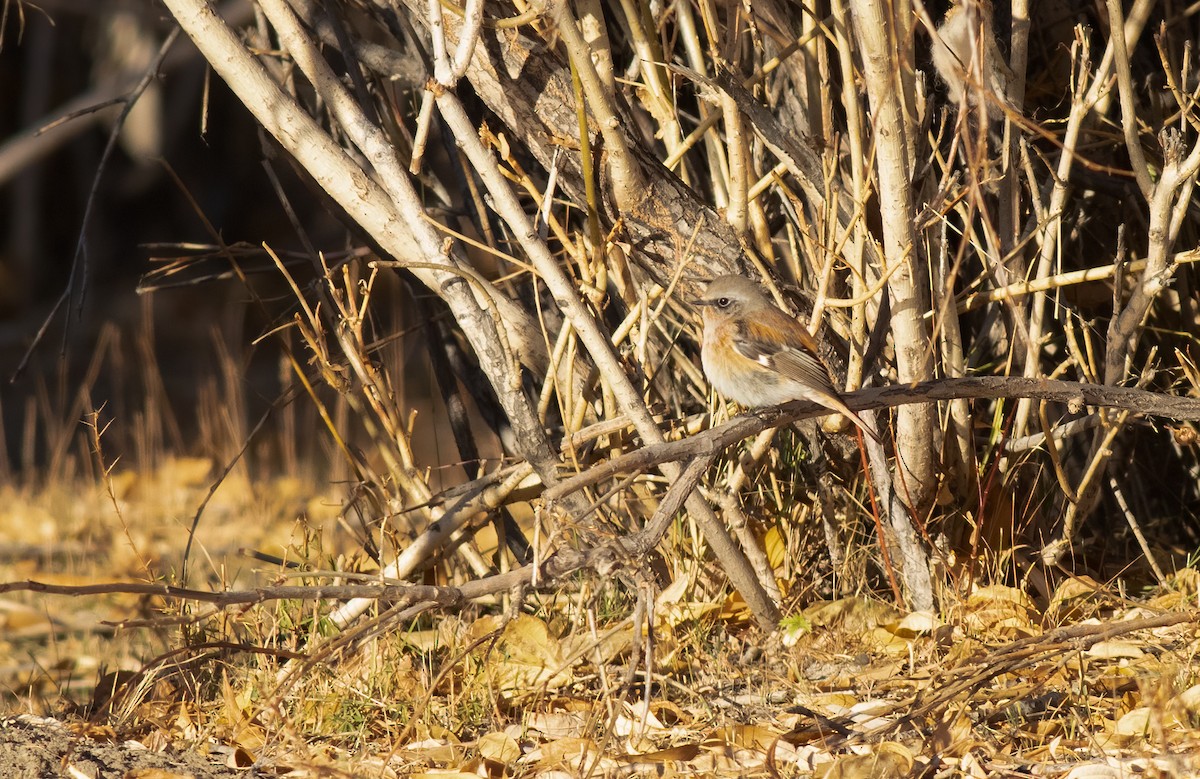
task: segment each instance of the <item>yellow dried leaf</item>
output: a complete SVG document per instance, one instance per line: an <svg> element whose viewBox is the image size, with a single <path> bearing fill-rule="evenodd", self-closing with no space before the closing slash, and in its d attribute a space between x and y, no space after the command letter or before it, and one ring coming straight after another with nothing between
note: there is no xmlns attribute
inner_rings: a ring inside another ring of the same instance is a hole
<svg viewBox="0 0 1200 779"><path fill-rule="evenodd" d="M1024 591L1017 588L999 585L990 585L975 590L968 598L966 603L967 609L973 609L988 604L993 604L999 601L1009 602L1027 611L1034 611L1034 604Z"/></svg>
<svg viewBox="0 0 1200 779"><path fill-rule="evenodd" d="M912 646L911 642L883 627L875 627L866 632L862 638L865 643L882 651L893 657L902 657L908 655Z"/></svg>
<svg viewBox="0 0 1200 779"><path fill-rule="evenodd" d="M1066 579L1059 585L1052 597L1047 613L1048 620L1056 624L1064 624L1069 621L1078 621L1094 615L1097 610L1111 601L1111 595L1097 582L1086 574Z"/></svg>
<svg viewBox="0 0 1200 779"><path fill-rule="evenodd" d="M43 630L52 627L53 623L45 612L18 603L5 601L0 603L0 629L9 637L27 628L36 627Z"/></svg>
<svg viewBox="0 0 1200 779"><path fill-rule="evenodd" d="M804 705L829 715L839 715L846 712L859 701L859 697L847 692L834 692L816 696Z"/></svg>
<svg viewBox="0 0 1200 779"><path fill-rule="evenodd" d="M1168 583L1174 589L1185 595L1195 597L1200 591L1200 572L1193 568L1183 568L1168 577Z"/></svg>
<svg viewBox="0 0 1200 779"><path fill-rule="evenodd" d="M1143 737L1147 734L1150 725L1151 713L1150 707L1142 706L1129 711L1118 720L1114 729L1114 735L1128 738Z"/></svg>
<svg viewBox="0 0 1200 779"><path fill-rule="evenodd" d="M511 736L502 732L492 732L479 739L478 744L480 755L486 760L503 765L509 765L515 762L521 755L521 750L517 741Z"/></svg>
<svg viewBox="0 0 1200 779"><path fill-rule="evenodd" d="M714 730L705 740L705 744L727 744L736 748L751 749L765 752L782 734L765 727L756 725L733 725Z"/></svg>
<svg viewBox="0 0 1200 779"><path fill-rule="evenodd" d="M540 766L552 767L564 764L574 766L585 764L590 764L595 760L598 750L594 741L588 738L562 738L542 745L528 756L530 760L535 761ZM614 763L612 759L606 758L600 761L601 765ZM598 771L601 766L597 765Z"/></svg>
<svg viewBox="0 0 1200 779"><path fill-rule="evenodd" d="M786 541L778 526L771 526L763 537L763 544L768 563L773 568L780 568L786 560L787 554Z"/></svg>
<svg viewBox="0 0 1200 779"><path fill-rule="evenodd" d="M824 779L899 779L908 775L915 763L910 751L902 745L890 742L881 745L875 753L866 755L855 755L839 758L824 775Z"/></svg>
<svg viewBox="0 0 1200 779"><path fill-rule="evenodd" d="M1133 669L1125 666L1115 665L1110 665L1092 680L1091 684L1094 692L1102 692L1106 695L1111 695L1120 692L1136 689L1137 685L1136 674Z"/></svg>
<svg viewBox="0 0 1200 779"><path fill-rule="evenodd" d="M466 642L472 642L503 627L503 632L494 644L485 641L475 656L495 687L506 695L534 693L568 684L572 678L570 667L566 664L560 643L550 633L544 622L529 615L519 615L505 625L502 616L489 616L479 619L468 628Z"/></svg>
<svg viewBox="0 0 1200 779"><path fill-rule="evenodd" d="M437 629L429 629L425 630L413 630L405 632L399 635L400 640L409 645L420 652L431 652L437 649L441 646L441 637Z"/></svg>
<svg viewBox="0 0 1200 779"><path fill-rule="evenodd" d="M1195 602L1194 596L1185 592L1171 591L1157 596L1146 602L1147 609L1160 613L1166 611L1173 611L1191 608Z"/></svg>
<svg viewBox="0 0 1200 779"><path fill-rule="evenodd" d="M569 634L562 639L561 643L563 654L568 657L581 656L589 662L599 664L613 662L629 650L633 639L632 627L626 626L621 629L603 632L598 639L587 632L582 631ZM667 631L666 627L660 624L660 630ZM656 616L661 617L661 613L656 609Z"/></svg>
<svg viewBox="0 0 1200 779"><path fill-rule="evenodd" d="M463 749L459 746L442 739L431 738L412 742L397 751L397 755L405 759L438 764L459 764L463 758Z"/></svg>
<svg viewBox="0 0 1200 779"><path fill-rule="evenodd" d="M988 779L991 774L980 762L973 752L966 752L959 761L959 769L962 776L974 779Z"/></svg>
<svg viewBox="0 0 1200 779"><path fill-rule="evenodd" d="M860 730L873 730L882 729L890 725L894 722L891 717L881 715L892 711L893 707L890 702L878 700L864 700L852 706L849 713Z"/></svg>
<svg viewBox="0 0 1200 779"><path fill-rule="evenodd" d="M266 731L258 724L250 723L238 728L236 732L236 743L239 748L249 751L257 751L262 749L268 742L268 737Z"/></svg>
<svg viewBox="0 0 1200 779"><path fill-rule="evenodd" d="M969 634L1014 637L1031 634L1034 630L1034 605L1022 591L1010 587L992 586L979 589L970 596L965 604L962 621L963 627Z"/></svg>
<svg viewBox="0 0 1200 779"><path fill-rule="evenodd" d="M617 735L624 737L641 733L660 732L666 730L664 726L644 702L631 703L627 701L622 703L613 726L613 732Z"/></svg>
<svg viewBox="0 0 1200 779"><path fill-rule="evenodd" d="M973 737L973 724L964 706L955 712L948 712L934 728L931 745L937 754L955 757L960 757L976 745L976 741Z"/></svg>
<svg viewBox="0 0 1200 779"><path fill-rule="evenodd" d="M721 610L720 604L709 602L684 601L666 604L656 609L656 616L661 623L672 628L685 623L693 623L715 614Z"/></svg>
<svg viewBox="0 0 1200 779"><path fill-rule="evenodd" d="M662 590L655 600L655 608L656 612L667 604L676 603L682 601L684 596L692 585L692 583L687 576L678 576L671 583Z"/></svg>
<svg viewBox="0 0 1200 779"><path fill-rule="evenodd" d="M1144 652L1137 644L1127 641L1114 640L1101 642L1093 645L1085 651L1085 655L1095 658L1107 659L1124 658L1141 658L1145 656Z"/></svg>
<svg viewBox="0 0 1200 779"><path fill-rule="evenodd" d="M1087 763L1073 767L1068 773L1064 775L1063 779L1124 779L1128 776L1129 772L1117 766L1111 766L1104 763Z"/></svg>
<svg viewBox="0 0 1200 779"><path fill-rule="evenodd" d="M133 489L139 477L135 471L127 470L110 474L108 485L112 492L118 500L125 500Z"/></svg>
<svg viewBox="0 0 1200 779"><path fill-rule="evenodd" d="M913 767L915 758L911 750L906 746L897 742L884 742L878 746L877 754L883 757L891 758L891 762L902 767L901 774L907 774Z"/></svg>
<svg viewBox="0 0 1200 779"><path fill-rule="evenodd" d="M904 616L896 626L894 632L902 638L912 638L922 635L927 635L932 633L943 624L932 611L917 611Z"/></svg>
<svg viewBox="0 0 1200 779"><path fill-rule="evenodd" d="M632 766L635 770L650 771L655 771L664 764L673 763L681 763L693 760L699 752L700 744L686 744L671 748L647 753L621 755L617 759Z"/></svg>
<svg viewBox="0 0 1200 779"><path fill-rule="evenodd" d="M547 740L556 740L577 737L585 730L588 719L588 713L581 711L559 711L555 712L536 712L529 715L526 719L526 725L529 730L538 733Z"/></svg>
<svg viewBox="0 0 1200 779"><path fill-rule="evenodd" d="M474 532L473 540L482 555L490 559L494 556L499 546L499 541L495 525L488 523L479 528Z"/></svg>
<svg viewBox="0 0 1200 779"><path fill-rule="evenodd" d="M1194 716L1200 713L1200 685L1195 685L1180 693L1174 697L1173 703L1184 711Z"/></svg>
<svg viewBox="0 0 1200 779"><path fill-rule="evenodd" d="M894 607L879 601L856 597L848 597L834 601L815 604L804 610L804 614L814 626L830 628L836 627L853 632L865 631L876 626L894 621L899 613Z"/></svg>
<svg viewBox="0 0 1200 779"><path fill-rule="evenodd" d="M725 598L718 619L727 624L747 624L753 621L753 616L748 606L740 594L734 591Z"/></svg>
<svg viewBox="0 0 1200 779"><path fill-rule="evenodd" d="M901 674L906 664L906 657L904 661L891 659L874 662L871 666L863 667L856 664L846 664L848 667L839 672L837 676L827 679L824 683L827 689L842 687L861 689L864 684L875 681L894 679L897 675Z"/></svg>

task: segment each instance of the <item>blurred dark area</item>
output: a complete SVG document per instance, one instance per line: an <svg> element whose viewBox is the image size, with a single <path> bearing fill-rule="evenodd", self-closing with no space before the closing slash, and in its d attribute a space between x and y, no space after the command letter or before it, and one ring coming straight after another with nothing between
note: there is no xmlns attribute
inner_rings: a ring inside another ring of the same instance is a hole
<svg viewBox="0 0 1200 779"><path fill-rule="evenodd" d="M198 408L203 394L217 392L228 410L231 391L245 394L236 429L252 423L280 393L279 354L270 338L260 348L249 345L286 313L290 296L265 254L246 262L251 284L200 270L188 284L138 295L138 283L158 259L187 253L167 245L237 243L284 252L302 248L262 165L269 152L249 114L208 69L186 36L179 36L160 63L158 74L121 125L111 155L104 153L123 106L111 102L125 96L152 70L174 25L159 4L145 0L80 3L57 0L35 6L9 4L0 58L0 140L0 406L5 446L0 448L0 476L54 468L84 412L103 408L101 418L140 423L113 426L105 441L106 457L154 451L156 440L171 450L196 451L215 445ZM345 248L345 230L281 158L272 165L313 244L324 250ZM243 385L239 391L220 378L236 365ZM223 10L250 19L250 5L238 2ZM228 261L208 266L230 274ZM157 434L144 428L162 424Z"/></svg>

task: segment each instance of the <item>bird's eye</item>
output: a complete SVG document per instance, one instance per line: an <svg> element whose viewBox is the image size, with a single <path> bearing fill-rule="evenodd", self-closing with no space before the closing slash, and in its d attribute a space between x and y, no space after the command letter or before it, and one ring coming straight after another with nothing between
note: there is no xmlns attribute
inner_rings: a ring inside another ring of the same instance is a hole
<svg viewBox="0 0 1200 779"><path fill-rule="evenodd" d="M727 297L722 297L717 299L716 304L719 308L724 309L728 308L732 304L732 300Z"/></svg>

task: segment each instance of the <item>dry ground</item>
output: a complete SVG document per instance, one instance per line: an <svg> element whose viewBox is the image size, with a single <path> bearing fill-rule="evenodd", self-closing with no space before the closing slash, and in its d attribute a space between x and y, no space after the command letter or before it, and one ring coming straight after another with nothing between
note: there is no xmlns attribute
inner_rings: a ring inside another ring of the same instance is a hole
<svg viewBox="0 0 1200 779"><path fill-rule="evenodd" d="M1053 776L1191 775L1200 768L1200 692L1193 663L1200 638L1194 611L1200 578L1185 568L1166 587L1122 597L1118 584L1070 578L1044 606L1010 587L986 587L965 598L946 592L944 614L906 614L865 595L792 608L783 634L764 639L737 598L697 600L685 579L657 594L653 633L631 628L632 601L595 581L527 596L522 613L505 624L505 601L479 604L402 623L379 619L348 643L320 617L331 605L290 600L214 613L204 604L190 606L182 622L180 602L113 592L74 598L14 591L4 595L2 777L40 775L134 776L151 767L185 776L221 776L253 764L268 774L391 776L443 770L495 776L669 775L986 776L1014 773ZM211 462L176 459L150 475L115 473L108 486L4 492L0 523L21 553L6 555L0 575L5 582L33 580L62 585L133 583L176 574L190 519L208 491ZM296 479L256 483L235 476L212 497L200 526L189 582L197 588L244 589L286 582L283 568L247 558L246 548L315 567L361 568L357 558L342 556L337 495Z"/></svg>

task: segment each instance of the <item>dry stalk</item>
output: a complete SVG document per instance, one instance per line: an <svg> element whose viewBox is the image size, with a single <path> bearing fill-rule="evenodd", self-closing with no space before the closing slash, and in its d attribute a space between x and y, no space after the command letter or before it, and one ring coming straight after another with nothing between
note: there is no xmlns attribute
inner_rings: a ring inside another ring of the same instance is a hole
<svg viewBox="0 0 1200 779"><path fill-rule="evenodd" d="M889 276L888 287L893 303L892 327L898 380L910 385L931 378L933 348L922 316L929 310L927 267L920 257L914 227L916 211L912 198L915 162L915 92L912 81L912 50L911 9L891 8L880 0L856 0L851 3L857 43L861 46L863 72L872 109L876 153L875 168L878 186L883 227L883 257L880 274ZM896 446L899 453L895 489L910 511L922 511L934 490L935 421L932 406L914 405L900 409L896 421ZM909 602L917 609L932 608L933 595L926 553L917 548L901 551L906 560L922 562L904 566Z"/></svg>
<svg viewBox="0 0 1200 779"><path fill-rule="evenodd" d="M864 76L872 108L876 154L875 167L878 183L883 224L883 274L891 273L893 264L902 265L890 275L888 286L893 302L892 332L896 346L897 377L901 383L913 384L931 378L932 345L922 318L928 307L927 268L918 256L914 224L916 212L912 199L915 132L913 109L916 94L911 87L912 35L904 36L902 28L908 18L900 8L890 9L880 0L857 0L851 3L857 41L862 51ZM931 408L917 405L900 410L896 427L897 448L905 454L899 466L898 481L902 481L914 508L924 505L936 482L933 475L934 419Z"/></svg>
<svg viewBox="0 0 1200 779"><path fill-rule="evenodd" d="M1128 373L1127 361L1135 350L1141 337L1143 323L1153 303L1172 281L1178 266L1173 250L1200 168L1200 143L1195 144L1187 154L1183 141L1175 131L1167 130L1162 135L1164 162L1160 177L1153 184L1148 196L1149 224L1147 255L1139 278L1124 306L1120 304L1121 285L1117 283L1114 295L1114 317L1110 322L1103 380L1113 386L1124 381ZM1069 548L1077 525L1092 512L1099 496L1100 477L1112 454L1110 446L1124 418L1119 418L1115 427L1095 435L1088 465L1078 492L1079 498L1068 506L1061 535L1042 551L1043 560L1057 563Z"/></svg>
<svg viewBox="0 0 1200 779"><path fill-rule="evenodd" d="M756 472L763 459L769 452L775 438L776 429L768 429L759 433L743 456L738 459L736 468L722 491L716 497L716 502L723 510L730 526L738 537L759 581L776 602L782 602L782 597L775 579L775 575L758 540L750 531L748 522L738 503L738 497L752 473Z"/></svg>
<svg viewBox="0 0 1200 779"><path fill-rule="evenodd" d="M957 310L959 314L980 309L991 303L1053 290L1059 290L1076 285L1108 280L1116 276L1117 263L1110 263L1105 265L1055 274L1039 280L1017 282L1003 287L961 295L957 303ZM1176 265L1200 262L1200 249L1191 249L1173 254L1170 262ZM1146 259L1136 259L1121 264L1126 273L1139 273L1146 268Z"/></svg>
<svg viewBox="0 0 1200 779"><path fill-rule="evenodd" d="M1134 175L1144 197L1150 201L1154 186L1142 145L1137 109L1134 102L1133 81L1130 65L1129 49L1135 45L1140 29L1129 39L1116 31L1126 31L1123 7L1119 0L1106 0L1106 4L1111 34L1109 39L1117 78L1121 112L1121 126ZM1145 2L1142 7L1148 7L1151 3Z"/></svg>
<svg viewBox="0 0 1200 779"><path fill-rule="evenodd" d="M662 434L642 399L641 394L628 378L606 335L580 299L572 283L531 228L520 204L478 139L474 128L458 100L450 92L444 92L436 99L442 115L492 195L494 208L509 225L551 292L563 313L572 324L613 393L622 412L629 416L642 439L648 442L662 441ZM778 622L778 610L758 584L743 553L736 547L708 504L698 494L688 498L688 509L699 524L715 554L726 563L729 579L748 602L762 626L772 628ZM664 475L671 481L678 479L681 471L673 464L663 467Z"/></svg>
<svg viewBox="0 0 1200 779"><path fill-rule="evenodd" d="M855 72L850 35L844 0L832 0L834 42L840 70L843 76L839 99L846 116L845 137L849 150L850 172L850 196L855 203L855 216L845 233L848 241L843 254L844 260L851 271L851 295L857 300L863 299L867 289L877 274L877 269L866 262L866 250L870 237L861 215L870 194L870 187L867 177L867 143L862 111L854 79L844 77ZM869 325L867 301L852 307L851 332L851 343L866 344ZM861 386L865 367L863 350L851 349L847 367L847 390Z"/></svg>
<svg viewBox="0 0 1200 779"><path fill-rule="evenodd" d="M1029 278L1035 285L1050 276L1060 237L1060 226L1066 202L1073 161L1084 122L1103 93L1106 82L1107 64L1111 62L1111 48L1107 51L1096 73L1089 75L1090 49L1087 37L1078 35L1073 52L1077 76L1073 84L1071 107L1063 138L1061 156L1055 173L1048 207L1038 214L1038 255ZM1048 298L1043 292L1034 292L1029 308L1029 335L1025 342L1026 350L1023 362L1023 376L1030 378L1040 375L1040 358ZM1024 435L1030 423L1032 406L1026 399L1018 403L1013 436L1020 437Z"/></svg>
<svg viewBox="0 0 1200 779"><path fill-rule="evenodd" d="M615 198L622 211L629 208L640 199L645 189L646 183L622 133L612 102L610 91L606 89L597 72L590 55L590 49L579 30L577 22L566 0L554 0L549 9L563 43L567 50L574 70L580 81L590 109L595 117L610 157L609 173Z"/></svg>
<svg viewBox="0 0 1200 779"><path fill-rule="evenodd" d="M656 135L662 138L668 153L673 153L681 144L681 131L672 92L663 64L665 60L648 4L639 0L619 0L624 22L622 29L628 32L635 64L642 76L640 86L644 93L643 104L659 126ZM614 94L611 82L604 95ZM687 171L681 171L685 181Z"/></svg>

